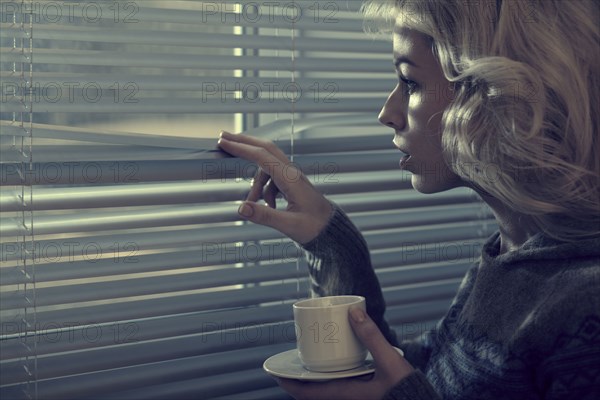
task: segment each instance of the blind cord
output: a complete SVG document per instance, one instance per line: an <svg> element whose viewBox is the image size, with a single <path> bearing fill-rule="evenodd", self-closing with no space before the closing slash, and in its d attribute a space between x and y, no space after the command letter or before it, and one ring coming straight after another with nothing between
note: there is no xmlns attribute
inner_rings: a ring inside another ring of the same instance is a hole
<svg viewBox="0 0 600 400"><path fill-rule="evenodd" d="M291 42L291 64L292 68L291 75L292 86L295 87L296 81L296 19L292 19ZM294 149L295 139L295 115L296 117L295 98L291 105L291 127L290 150L290 159L292 163L294 163L295 147ZM301 296L300 291L300 261L301 257L296 257L296 298L299 300ZM297 10L295 0L292 0L293 9Z"/></svg>

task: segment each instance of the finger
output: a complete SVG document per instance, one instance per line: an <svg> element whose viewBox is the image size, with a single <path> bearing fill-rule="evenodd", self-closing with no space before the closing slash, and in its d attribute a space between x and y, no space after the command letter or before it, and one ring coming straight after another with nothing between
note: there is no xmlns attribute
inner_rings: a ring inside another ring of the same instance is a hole
<svg viewBox="0 0 600 400"><path fill-rule="evenodd" d="M412 371L412 368L396 350L385 338L373 320L361 308L355 307L350 309L350 322L355 333L372 355L378 369L386 371L397 369L399 362Z"/></svg>
<svg viewBox="0 0 600 400"><path fill-rule="evenodd" d="M242 134L233 134L225 131L222 131L219 138L223 138L227 140L263 148L270 152L282 162L290 162L286 154L276 145L270 141Z"/></svg>
<svg viewBox="0 0 600 400"><path fill-rule="evenodd" d="M259 199L263 197L263 189L266 184L270 181L271 177L260 168L257 173L253 179L251 184L251 188L246 200L254 202L258 201Z"/></svg>
<svg viewBox="0 0 600 400"><path fill-rule="evenodd" d="M291 180L286 177L290 170L297 171L295 167L291 166L289 160L283 161L279 160L276 156L267 149L243 143L230 141L222 137L219 141L219 146L227 152L237 157L249 160L258 164L261 169L273 179L281 192L285 194L289 193ZM296 172L293 173L294 177L298 176Z"/></svg>
<svg viewBox="0 0 600 400"><path fill-rule="evenodd" d="M245 219L258 224L269 226L281 232L294 240L301 240L304 238L302 230L302 217L298 214L274 209L267 206L252 202L247 201L242 203L238 210L239 215Z"/></svg>
<svg viewBox="0 0 600 400"><path fill-rule="evenodd" d="M263 198L264 198L266 203L272 208L276 208L276 203L277 195L279 194L279 190L273 180L269 180L265 187L263 194Z"/></svg>

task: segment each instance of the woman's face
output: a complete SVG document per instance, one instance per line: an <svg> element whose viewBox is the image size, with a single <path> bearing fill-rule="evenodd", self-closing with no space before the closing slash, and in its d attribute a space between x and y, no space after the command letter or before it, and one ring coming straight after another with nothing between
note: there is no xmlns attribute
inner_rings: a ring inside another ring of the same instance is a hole
<svg viewBox="0 0 600 400"><path fill-rule="evenodd" d="M435 193L463 185L461 178L451 171L442 155L441 136L441 116L452 99L453 95L450 82L444 77L441 67L433 55L430 40L426 35L403 27L396 22L393 38L393 55L399 82L388 98L379 116L379 121L395 130L394 144L403 152L408 155L400 161L400 167L412 173L411 181L414 188L423 193Z"/></svg>

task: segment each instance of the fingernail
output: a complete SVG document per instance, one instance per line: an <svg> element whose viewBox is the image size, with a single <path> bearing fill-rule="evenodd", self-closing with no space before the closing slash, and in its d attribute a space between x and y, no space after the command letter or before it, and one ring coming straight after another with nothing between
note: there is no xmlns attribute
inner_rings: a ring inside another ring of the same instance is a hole
<svg viewBox="0 0 600 400"><path fill-rule="evenodd" d="M254 212L252 208L248 204L244 203L239 207L238 212L240 215L246 218L252 217L252 216Z"/></svg>
<svg viewBox="0 0 600 400"><path fill-rule="evenodd" d="M366 316L364 312L361 308L355 307L354 308L350 308L350 313L351 317L355 322L360 323L364 322L366 318Z"/></svg>

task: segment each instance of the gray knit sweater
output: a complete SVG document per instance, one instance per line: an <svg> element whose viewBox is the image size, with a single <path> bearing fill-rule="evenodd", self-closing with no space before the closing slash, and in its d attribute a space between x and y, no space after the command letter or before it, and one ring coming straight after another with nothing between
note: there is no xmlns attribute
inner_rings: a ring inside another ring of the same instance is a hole
<svg viewBox="0 0 600 400"><path fill-rule="evenodd" d="M357 294L367 297L368 312L391 343L402 348L408 361L416 368L415 372L403 380L386 394L385 399L495 399L600 399L600 238L572 243L562 243L540 235L534 236L516 251L499 255L500 240L498 233L491 236L483 247L481 260L468 271L447 313L434 329L415 340L399 342L384 319L385 305L379 284L372 268L367 246L362 236L341 209L336 205L331 219L319 236L304 246L316 295Z"/></svg>

